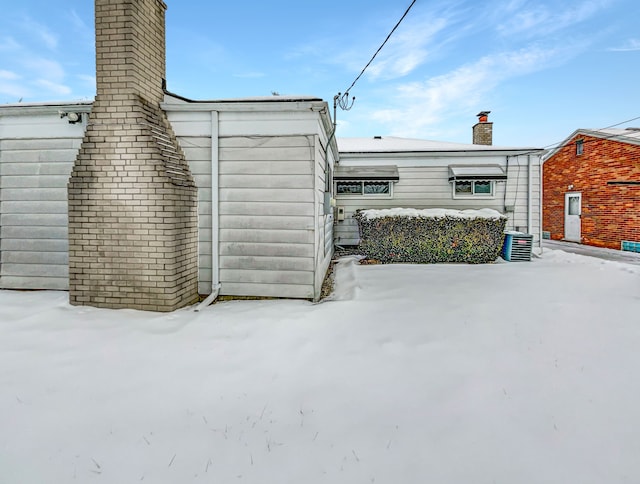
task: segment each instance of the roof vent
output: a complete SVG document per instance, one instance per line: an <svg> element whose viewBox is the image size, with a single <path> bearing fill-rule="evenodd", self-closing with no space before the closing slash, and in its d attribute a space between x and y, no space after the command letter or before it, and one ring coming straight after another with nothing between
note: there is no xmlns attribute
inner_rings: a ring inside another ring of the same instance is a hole
<svg viewBox="0 0 640 484"><path fill-rule="evenodd" d="M382 138L382 136L374 136L374 139L381 140Z"/></svg>

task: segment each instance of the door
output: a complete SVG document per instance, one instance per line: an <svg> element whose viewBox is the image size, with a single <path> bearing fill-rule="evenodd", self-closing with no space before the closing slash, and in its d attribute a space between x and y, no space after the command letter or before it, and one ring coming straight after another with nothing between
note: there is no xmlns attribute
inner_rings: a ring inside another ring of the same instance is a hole
<svg viewBox="0 0 640 484"><path fill-rule="evenodd" d="M577 242L581 242L581 193L565 193L565 213L564 236L565 240Z"/></svg>

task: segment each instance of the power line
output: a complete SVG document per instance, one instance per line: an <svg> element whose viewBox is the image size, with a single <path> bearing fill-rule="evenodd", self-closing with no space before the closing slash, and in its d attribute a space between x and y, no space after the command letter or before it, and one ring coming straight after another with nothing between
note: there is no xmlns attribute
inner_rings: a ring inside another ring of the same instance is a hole
<svg viewBox="0 0 640 484"><path fill-rule="evenodd" d="M364 73L390 38L395 31L407 15L417 0L413 0L400 19L396 24L391 31L387 36L384 41L376 51L369 61L362 70L349 87L344 93L347 93L353 88L356 83Z"/></svg>
<svg viewBox="0 0 640 484"><path fill-rule="evenodd" d="M349 103L349 95L350 91L368 68L402 22L409 12L417 0L413 0L402 16L373 55L369 61L354 80L344 93L345 94L339 93L334 98L334 105L336 104L344 110L348 110L352 107L355 96Z"/></svg>
<svg viewBox="0 0 640 484"><path fill-rule="evenodd" d="M595 130L597 131L611 128L617 126L640 119L640 116L620 122L606 127L604 128L600 128L599 130Z"/></svg>
<svg viewBox="0 0 640 484"><path fill-rule="evenodd" d="M582 129L584 131L590 131L596 133L624 124L640 119L640 116L613 124L609 126L597 129ZM587 144L603 140L607 140L619 137L624 135L620 133L605 133L604 132L605 136L600 136L595 139L586 141L582 144ZM567 139L566 137L564 140L547 145L541 148L543 150L553 151L564 146ZM539 150L520 153L521 156L535 153ZM581 129L578 129L575 131L581 131Z"/></svg>
<svg viewBox="0 0 640 484"><path fill-rule="evenodd" d="M607 126L602 128L589 130L587 129L586 131L598 132L618 126L624 124L640 119L640 116L630 119ZM544 149L551 148L553 149L561 147L564 143L566 139L559 142L553 143L542 148ZM608 136L603 137L597 139L608 139L616 137L621 135L619 133L615 134L608 133Z"/></svg>

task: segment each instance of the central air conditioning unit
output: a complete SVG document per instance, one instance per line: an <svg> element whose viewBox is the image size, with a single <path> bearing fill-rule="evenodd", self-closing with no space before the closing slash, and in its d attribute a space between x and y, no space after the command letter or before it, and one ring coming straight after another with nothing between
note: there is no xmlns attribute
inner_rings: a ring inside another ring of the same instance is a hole
<svg viewBox="0 0 640 484"><path fill-rule="evenodd" d="M505 237L501 253L501 257L506 261L531 261L532 253L532 249L533 235L529 234L525 234L521 232L510 231L505 233Z"/></svg>

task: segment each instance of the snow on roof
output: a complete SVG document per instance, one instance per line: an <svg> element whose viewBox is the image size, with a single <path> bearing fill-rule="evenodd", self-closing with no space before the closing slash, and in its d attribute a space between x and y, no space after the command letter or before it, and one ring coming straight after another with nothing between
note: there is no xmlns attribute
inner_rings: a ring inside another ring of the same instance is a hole
<svg viewBox="0 0 640 484"><path fill-rule="evenodd" d="M539 150L539 148L521 147L502 147L490 145L479 145L438 141L420 139L380 136L365 138L338 138L339 151L342 153L353 153L426 152L459 151L506 151Z"/></svg>
<svg viewBox="0 0 640 484"><path fill-rule="evenodd" d="M404 217L419 217L438 218L449 217L466 219L481 218L493 219L504 218L504 215L495 210L486 208L482 209L474 209L460 210L436 208L430 209L396 208L388 209L370 209L361 211L365 218L370 219L399 216Z"/></svg>
<svg viewBox="0 0 640 484"><path fill-rule="evenodd" d="M93 100L78 100L72 101L66 100L68 101L56 101L34 102L24 102L12 103L0 104L0 108L46 108L51 107L74 106L89 106L89 107L93 104Z"/></svg>
<svg viewBox="0 0 640 484"><path fill-rule="evenodd" d="M316 96L306 95L282 95L260 96L233 98L214 99L202 100L194 100L171 92L165 91L165 102L175 103L176 101L180 101L190 103L232 103L255 102L301 102L322 101L322 99Z"/></svg>
<svg viewBox="0 0 640 484"><path fill-rule="evenodd" d="M578 130L583 133L599 137L609 137L618 139L620 137L625 138L629 138L636 141L640 141L640 128L628 128L616 129L608 128L610 129L590 130Z"/></svg>
<svg viewBox="0 0 640 484"><path fill-rule="evenodd" d="M576 130L563 141L547 152L544 156L544 161L548 160L570 142L574 138L581 135L604 139L610 139L615 141L628 143L636 145L640 144L640 128L616 128L594 129L586 129L582 128Z"/></svg>

